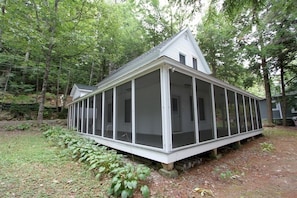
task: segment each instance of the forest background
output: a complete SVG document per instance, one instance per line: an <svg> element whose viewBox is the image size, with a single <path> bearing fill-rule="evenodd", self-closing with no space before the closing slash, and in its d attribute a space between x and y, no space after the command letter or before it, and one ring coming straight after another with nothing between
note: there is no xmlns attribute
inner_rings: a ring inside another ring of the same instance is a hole
<svg viewBox="0 0 297 198"><path fill-rule="evenodd" d="M297 79L297 33L297 3L293 0L282 1L276 0L211 0L207 1L183 0L170 0L166 1L150 0L25 0L0 0L1 11L0 20L0 102L29 103L38 102L38 122L42 122L45 112L46 95L53 95L58 108L61 95L67 96L74 83L94 85L118 68L186 27L191 29L215 77L267 99L268 117L268 124L272 124L271 95L281 94L284 109L289 102L286 98L287 93L296 91ZM29 101L24 98L28 96L34 96ZM68 97L64 97L64 106Z"/></svg>

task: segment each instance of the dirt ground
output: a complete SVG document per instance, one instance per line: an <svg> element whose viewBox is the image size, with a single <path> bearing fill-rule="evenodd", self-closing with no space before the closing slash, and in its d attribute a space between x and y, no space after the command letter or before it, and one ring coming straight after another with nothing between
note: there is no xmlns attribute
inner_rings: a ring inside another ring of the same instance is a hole
<svg viewBox="0 0 297 198"><path fill-rule="evenodd" d="M204 197L212 197L227 198L231 197L246 198L269 198L273 197L296 198L297 194L297 127L274 127L265 129L265 135L243 143L239 149L227 149L221 150L222 157L216 160L207 158L203 160L202 164L180 173L178 178L174 179L170 179L162 177L156 172L152 172L152 176L150 179L150 189L152 193L152 197L160 197L191 198L202 197L201 192L206 189ZM271 152L264 152L260 144L264 142L275 147ZM200 188L199 192L194 190Z"/></svg>
<svg viewBox="0 0 297 198"><path fill-rule="evenodd" d="M208 157L201 157L202 161L201 164L195 166L185 171L179 171L179 176L174 179L166 178L160 175L157 168L151 172L148 182L152 198L197 198L201 197L236 198L269 198L274 197L293 198L297 197L297 127L276 127L265 129L264 135L242 143L239 149L223 148L218 151L222 156L218 159L212 159ZM271 152L264 152L261 143L266 143L274 148ZM8 122L0 122L0 131L4 130L3 126L8 124ZM135 197L141 197L140 194L136 194ZM17 124L10 121L10 124ZM195 191L199 188L199 192ZM203 191L205 195L202 196Z"/></svg>

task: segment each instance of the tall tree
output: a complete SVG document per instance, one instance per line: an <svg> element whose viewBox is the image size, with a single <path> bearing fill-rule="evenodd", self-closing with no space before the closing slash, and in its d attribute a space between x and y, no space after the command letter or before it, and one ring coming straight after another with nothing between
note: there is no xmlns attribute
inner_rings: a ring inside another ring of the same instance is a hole
<svg viewBox="0 0 297 198"><path fill-rule="evenodd" d="M31 56L25 56L29 59L42 60L44 68L42 89L41 92L41 97L38 114L38 122L41 123L43 119L43 115L45 99L45 95L48 87L48 80L52 66L61 57L74 56L73 53L78 54L80 50L84 48L85 32L86 28L81 21L88 19L83 17L82 18L82 13L87 13L88 1L82 1L76 2L70 1L50 0L36 0L23 2L15 1L10 1L6 6L5 22L9 30L5 32L7 44L6 48L17 48L24 53ZM11 38L10 34L14 34L14 39L8 39Z"/></svg>
<svg viewBox="0 0 297 198"><path fill-rule="evenodd" d="M226 18L222 13L219 13L215 6L211 5L208 10L207 14L203 17L202 24L198 25L197 30L197 39L201 48L202 48L205 55L206 59L210 66L212 71L212 75L220 79L228 82L234 85L245 88L251 86L251 80L253 76L248 75L247 69L243 67L242 52L236 41L238 36L237 33L237 28L229 21Z"/></svg>

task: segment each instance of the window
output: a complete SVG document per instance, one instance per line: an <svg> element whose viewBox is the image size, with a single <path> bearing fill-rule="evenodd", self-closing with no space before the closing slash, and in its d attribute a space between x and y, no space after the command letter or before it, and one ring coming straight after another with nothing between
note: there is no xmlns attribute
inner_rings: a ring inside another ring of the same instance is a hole
<svg viewBox="0 0 297 198"><path fill-rule="evenodd" d="M194 109L193 102L193 98L194 97L190 96L190 101L189 99L190 105L190 117L191 121L194 121Z"/></svg>
<svg viewBox="0 0 297 198"><path fill-rule="evenodd" d="M179 57L180 63L185 64L186 64L185 55L181 54L179 54Z"/></svg>
<svg viewBox="0 0 297 198"><path fill-rule="evenodd" d="M199 119L200 121L204 121L205 119L205 112L204 99L202 98L198 98L198 103L199 115Z"/></svg>
<svg viewBox="0 0 297 198"><path fill-rule="evenodd" d="M112 114L113 108L111 107L113 107L112 103L110 103L106 106L108 107L107 112L107 122L110 123L112 122Z"/></svg>
<svg viewBox="0 0 297 198"><path fill-rule="evenodd" d="M278 110L278 105L276 100L272 100L271 104L272 106L272 110Z"/></svg>
<svg viewBox="0 0 297 198"><path fill-rule="evenodd" d="M132 117L131 110L131 99L126 99L125 102L125 123L130 123L131 121L131 115Z"/></svg>
<svg viewBox="0 0 297 198"><path fill-rule="evenodd" d="M197 59L195 58L193 58L193 68L197 70Z"/></svg>

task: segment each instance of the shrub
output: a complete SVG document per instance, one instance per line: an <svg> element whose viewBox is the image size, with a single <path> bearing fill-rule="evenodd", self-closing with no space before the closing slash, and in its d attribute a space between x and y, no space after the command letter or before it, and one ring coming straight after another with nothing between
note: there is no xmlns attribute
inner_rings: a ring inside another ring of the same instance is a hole
<svg viewBox="0 0 297 198"><path fill-rule="evenodd" d="M52 127L45 131L43 134L48 140L66 150L71 156L73 160L77 160L86 164L89 168L96 176L96 178L100 178L103 174L107 175L112 176L112 181L108 193L110 195L125 197L132 197L134 192L139 188L138 185L141 180L142 184L150 174L150 169L143 165L139 165L136 167L130 164L126 164L123 162L122 155L117 154L117 152L113 150L109 150L106 146L99 146L95 141L88 139L82 137L78 135L74 131L70 131L59 127ZM149 197L149 187L143 184L140 188L143 197Z"/></svg>
<svg viewBox="0 0 297 198"><path fill-rule="evenodd" d="M22 123L24 124L14 125L10 125L5 127L6 132L7 131L22 130L24 131L29 129L31 128L31 124L29 123Z"/></svg>
<svg viewBox="0 0 297 198"><path fill-rule="evenodd" d="M112 179L112 183L108 193L110 194L108 195L121 196L122 198L127 197L132 197L135 190L137 189L138 185L138 181L144 180L148 179L147 178L150 174L150 169L142 165L139 165L136 167L130 164L124 165L126 166L116 168L111 172L115 175ZM141 188L142 194L145 198L149 196L149 190L147 186L143 185Z"/></svg>

